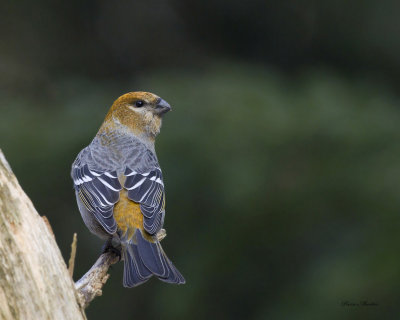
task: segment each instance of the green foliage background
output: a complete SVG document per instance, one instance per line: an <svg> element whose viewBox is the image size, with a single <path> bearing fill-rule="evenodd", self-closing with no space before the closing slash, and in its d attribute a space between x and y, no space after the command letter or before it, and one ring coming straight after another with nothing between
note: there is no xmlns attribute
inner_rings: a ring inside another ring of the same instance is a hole
<svg viewBox="0 0 400 320"><path fill-rule="evenodd" d="M102 243L85 228L76 206L69 171L75 156L92 139L114 99L124 92L135 90L152 91L167 100L174 108L166 117L156 146L167 189L166 237L162 246L187 279L185 286L170 286L153 279L146 284L133 289L122 288L122 264L116 265L101 297L97 298L87 310L89 319L131 318L156 319L393 319L398 312L400 274L399 193L400 188L399 101L397 77L400 65L400 42L392 31L400 25L393 12L399 6L396 1L365 1L348 6L343 2L272 2L254 1L246 6L236 1L192 2L191 6L182 1L118 2L90 1L84 6L77 1L56 8L55 4L40 0L33 9L28 1L17 4L1 3L9 14L2 29L0 92L0 145L23 187L41 214L49 218L64 256L68 258L73 233L78 232L78 251L75 278L83 274L98 256ZM352 303L363 301L378 303L373 307L342 307L345 301Z"/></svg>

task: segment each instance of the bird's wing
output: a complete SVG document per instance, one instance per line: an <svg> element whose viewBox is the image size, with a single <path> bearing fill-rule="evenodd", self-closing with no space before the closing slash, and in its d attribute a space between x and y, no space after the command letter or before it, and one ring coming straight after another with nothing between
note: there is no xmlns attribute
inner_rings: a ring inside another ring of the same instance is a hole
<svg viewBox="0 0 400 320"><path fill-rule="evenodd" d="M161 229L164 221L165 209L165 197L164 186L161 169L156 164L144 171L140 173L131 168L127 167L124 174L126 178L124 186L128 193L128 198L140 204L141 211L144 217L143 224L144 229L150 234L155 234Z"/></svg>
<svg viewBox="0 0 400 320"><path fill-rule="evenodd" d="M116 221L113 216L113 210L114 204L119 200L119 192L123 189L118 179L116 171L108 171L103 169L97 168L91 163L90 168L88 164L81 161L79 155L72 167L72 176L74 183L74 187L80 199L88 211L92 213L97 220L106 231L111 234L115 233L117 229Z"/></svg>

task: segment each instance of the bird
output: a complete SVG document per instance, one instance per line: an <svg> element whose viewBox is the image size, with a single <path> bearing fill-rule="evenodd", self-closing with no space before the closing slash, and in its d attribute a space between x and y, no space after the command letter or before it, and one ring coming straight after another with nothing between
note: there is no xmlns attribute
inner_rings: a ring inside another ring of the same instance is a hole
<svg viewBox="0 0 400 320"><path fill-rule="evenodd" d="M140 285L153 276L167 283L184 284L185 279L167 256L161 246L157 234L163 231L165 212L165 191L162 173L155 150L155 140L160 131L164 115L172 109L167 102L153 93L139 91L124 94L114 101L96 135L89 145L81 150L72 165L71 173L78 207L85 224L92 233L105 240L104 252L116 249L124 263L123 286L128 288Z"/></svg>

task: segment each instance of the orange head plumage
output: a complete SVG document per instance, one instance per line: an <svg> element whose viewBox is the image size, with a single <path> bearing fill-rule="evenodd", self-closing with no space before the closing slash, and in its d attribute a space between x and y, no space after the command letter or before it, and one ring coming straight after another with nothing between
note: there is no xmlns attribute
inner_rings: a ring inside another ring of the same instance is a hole
<svg viewBox="0 0 400 320"><path fill-rule="evenodd" d="M167 112L171 110L170 106L167 102L156 95L148 92L130 92L121 96L114 102L106 116L104 123L102 127L104 129L117 126L115 125L123 125L128 130L137 135L154 140L160 130L162 122L162 116Z"/></svg>

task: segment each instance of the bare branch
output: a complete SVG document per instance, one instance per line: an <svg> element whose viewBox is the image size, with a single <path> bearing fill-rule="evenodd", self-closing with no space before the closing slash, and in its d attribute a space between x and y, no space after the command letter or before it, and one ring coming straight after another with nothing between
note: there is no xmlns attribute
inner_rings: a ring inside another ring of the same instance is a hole
<svg viewBox="0 0 400 320"><path fill-rule="evenodd" d="M119 257L113 252L108 252L101 255L96 262L88 272L79 280L75 284L76 289L78 293L79 302L83 308L86 308L93 299L97 296L102 296L102 288L110 276L107 274L109 267L119 261Z"/></svg>
<svg viewBox="0 0 400 320"><path fill-rule="evenodd" d="M72 278L73 276L75 260L76 255L77 243L77 235L75 232L73 236L73 241L71 245L71 252L69 262L68 270L71 277Z"/></svg>
<svg viewBox="0 0 400 320"><path fill-rule="evenodd" d="M167 236L166 230L165 229L161 229L157 234L156 236L157 236L158 241L162 242L161 241Z"/></svg>

